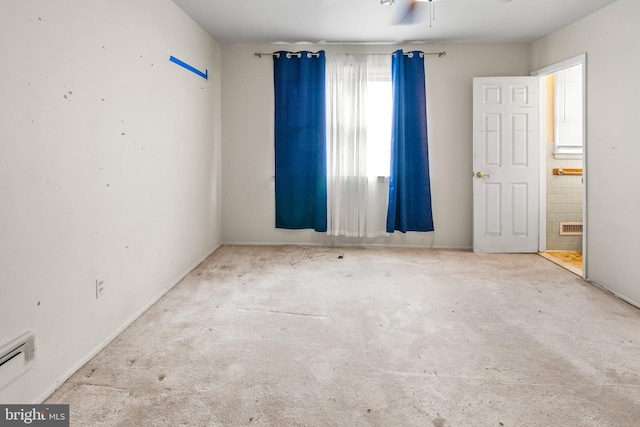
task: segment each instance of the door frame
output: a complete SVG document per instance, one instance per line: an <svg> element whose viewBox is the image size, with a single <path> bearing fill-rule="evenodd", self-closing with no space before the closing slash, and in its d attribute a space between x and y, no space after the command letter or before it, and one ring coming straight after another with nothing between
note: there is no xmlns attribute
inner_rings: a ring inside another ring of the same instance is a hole
<svg viewBox="0 0 640 427"><path fill-rule="evenodd" d="M546 140L546 90L544 90L545 78L549 75L572 66L582 64L583 82L583 153L582 157L583 171L583 221L582 256L582 276L586 281L587 275L587 259L588 255L587 246L587 238L588 234L587 217L587 144L588 140L587 125L587 55L584 53L568 59L555 63L532 72L532 76L539 77L540 87L539 94L540 100L539 104L540 118L539 146L540 186L539 217L539 252L546 252L546 219L547 215L546 166L547 145Z"/></svg>

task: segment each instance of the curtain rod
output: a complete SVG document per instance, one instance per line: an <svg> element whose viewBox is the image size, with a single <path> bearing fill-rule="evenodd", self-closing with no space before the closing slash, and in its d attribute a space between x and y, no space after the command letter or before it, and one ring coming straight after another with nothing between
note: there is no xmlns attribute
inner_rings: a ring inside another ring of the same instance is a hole
<svg viewBox="0 0 640 427"><path fill-rule="evenodd" d="M438 57L442 57L446 55L446 51L436 52L425 52L419 51L423 56L430 55L437 55ZM262 52L256 52L253 54L259 58L263 56L274 56L279 54L279 52L266 53ZM394 53L372 53L370 54L364 53L355 55L388 55ZM301 53L299 52L286 52L289 54L294 55L300 57ZM311 56L318 56L318 53L311 53ZM404 55L406 56L410 53L406 53Z"/></svg>

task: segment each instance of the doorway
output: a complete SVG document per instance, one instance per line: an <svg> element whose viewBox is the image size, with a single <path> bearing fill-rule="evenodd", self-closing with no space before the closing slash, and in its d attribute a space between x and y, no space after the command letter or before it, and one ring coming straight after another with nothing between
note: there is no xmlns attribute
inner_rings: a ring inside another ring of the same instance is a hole
<svg viewBox="0 0 640 427"><path fill-rule="evenodd" d="M537 71L531 74L540 78L540 178L540 255L582 277L586 277L586 223L585 219L586 195L585 153L586 133L586 55L580 55Z"/></svg>

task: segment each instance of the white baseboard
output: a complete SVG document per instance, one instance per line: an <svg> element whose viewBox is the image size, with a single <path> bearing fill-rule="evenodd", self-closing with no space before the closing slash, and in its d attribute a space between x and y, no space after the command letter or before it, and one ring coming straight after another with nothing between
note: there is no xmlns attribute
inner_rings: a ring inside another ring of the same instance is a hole
<svg viewBox="0 0 640 427"><path fill-rule="evenodd" d="M335 244L317 243L285 242L224 242L221 246L295 246L318 247L376 247L399 248L424 249L458 250L469 251L473 248L470 246L456 246L438 245L434 246L428 245L389 244L373 243L347 243Z"/></svg>

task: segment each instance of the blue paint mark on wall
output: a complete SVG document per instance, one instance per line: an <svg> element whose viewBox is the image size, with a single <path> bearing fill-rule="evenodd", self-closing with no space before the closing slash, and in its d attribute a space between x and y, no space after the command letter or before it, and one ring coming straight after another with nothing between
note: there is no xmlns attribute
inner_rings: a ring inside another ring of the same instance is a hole
<svg viewBox="0 0 640 427"><path fill-rule="evenodd" d="M198 75L208 80L208 70L205 70L205 72L203 72L182 61L178 59L173 56L170 56L169 60Z"/></svg>

